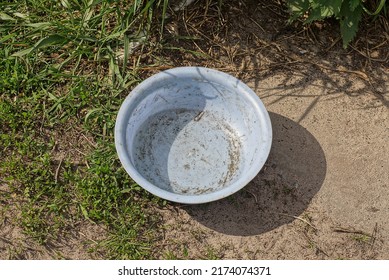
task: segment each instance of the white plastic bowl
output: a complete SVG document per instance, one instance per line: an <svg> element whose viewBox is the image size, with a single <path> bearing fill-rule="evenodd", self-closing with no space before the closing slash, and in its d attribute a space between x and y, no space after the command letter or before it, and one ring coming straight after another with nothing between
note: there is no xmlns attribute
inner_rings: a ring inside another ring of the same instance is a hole
<svg viewBox="0 0 389 280"><path fill-rule="evenodd" d="M241 81L227 74L218 71L200 67L180 67L161 72L147 79L135 88L124 101L118 113L115 129L115 144L120 161L129 175L142 187L155 195L170 201L189 204L205 203L226 197L238 191L251 181L263 167L270 151L272 139L272 130L269 116L263 104L253 91Z"/></svg>

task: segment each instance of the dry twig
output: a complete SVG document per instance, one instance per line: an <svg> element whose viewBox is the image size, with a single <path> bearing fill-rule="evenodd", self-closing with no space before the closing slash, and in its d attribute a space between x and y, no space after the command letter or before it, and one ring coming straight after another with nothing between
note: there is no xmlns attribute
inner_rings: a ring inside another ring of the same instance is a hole
<svg viewBox="0 0 389 280"><path fill-rule="evenodd" d="M61 158L61 159L56 170L54 178L55 179L55 183L59 182L58 181L59 173L63 160L63 158Z"/></svg>
<svg viewBox="0 0 389 280"><path fill-rule="evenodd" d="M315 230L316 232L317 230L317 228L308 221L300 217L296 216L283 213L277 212L273 212L271 213L277 214L283 216L294 218L299 220L305 223Z"/></svg>

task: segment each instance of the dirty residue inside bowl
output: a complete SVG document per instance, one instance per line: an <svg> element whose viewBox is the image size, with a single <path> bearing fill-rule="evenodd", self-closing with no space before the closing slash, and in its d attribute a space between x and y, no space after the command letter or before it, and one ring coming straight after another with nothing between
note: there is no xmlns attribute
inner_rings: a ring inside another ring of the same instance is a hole
<svg viewBox="0 0 389 280"><path fill-rule="evenodd" d="M176 109L170 109L152 115L141 125L136 133L133 144L133 158L135 167L141 175L154 185L171 192L188 195L211 193L222 188L235 180L243 168L242 144L238 133L228 122L206 110Z"/></svg>

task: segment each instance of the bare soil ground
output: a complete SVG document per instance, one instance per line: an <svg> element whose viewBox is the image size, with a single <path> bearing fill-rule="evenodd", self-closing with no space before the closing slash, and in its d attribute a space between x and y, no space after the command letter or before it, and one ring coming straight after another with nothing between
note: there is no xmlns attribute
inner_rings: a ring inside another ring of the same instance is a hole
<svg viewBox="0 0 389 280"><path fill-rule="evenodd" d="M389 109L388 28L387 21L379 20L368 24L360 31L358 40L347 50L342 49L337 29L325 22L303 27L298 24L292 27L285 25L287 15L277 5L264 1L228 1L220 14L216 5L204 8L191 7L171 21L167 27L174 35L197 37L191 50L204 54L207 58L200 60L189 55L182 57L171 55L174 65L198 65L216 68L239 77L255 91L265 104L270 113L274 135L272 150L266 165L254 180L240 192L223 200L204 205L189 206L173 205L161 211L168 229L162 242L168 253L183 258L272 259L389 259L389 229L387 221L389 213L389 144Z"/></svg>
<svg viewBox="0 0 389 280"><path fill-rule="evenodd" d="M201 258L242 259L389 259L389 144L389 26L386 19L380 18L365 25L356 40L349 49L343 50L335 23L324 22L306 26L297 23L292 26L286 24L288 14L274 1L225 1L221 10L215 2L192 6L171 16L166 25L165 47L157 58L144 55L143 61L160 65L145 72L145 77L165 68L188 65L211 67L237 76L256 92L270 112L274 136L271 154L264 168L252 182L238 193L223 200L203 205L180 205L172 203L161 209L155 209L163 218L163 235L155 247L154 257L162 259L169 258L196 259ZM11 258L66 258L81 259L102 257L88 251L89 246L107 233L99 226L74 225L68 240L60 240L48 248L29 243L14 225L8 223L7 216L13 211L7 211L4 215L0 211L0 259ZM19 246L25 248L19 252Z"/></svg>

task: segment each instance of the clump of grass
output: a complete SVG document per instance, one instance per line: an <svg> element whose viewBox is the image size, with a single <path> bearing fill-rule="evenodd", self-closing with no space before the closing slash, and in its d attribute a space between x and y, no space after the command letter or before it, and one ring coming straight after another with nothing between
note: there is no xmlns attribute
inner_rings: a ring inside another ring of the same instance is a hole
<svg viewBox="0 0 389 280"><path fill-rule="evenodd" d="M158 238L158 230L159 216L154 213L150 205L157 205L161 201L150 194L144 192L141 188L130 179L117 160L114 146L110 143L106 142L102 142L99 147L88 159L90 167L85 174L78 174L76 189L77 199L79 202L80 211L85 218L97 222L105 224L108 228L109 232L109 238L98 244L98 248L103 247L106 252L107 257L111 258L140 259L150 257L151 249L151 242Z"/></svg>
<svg viewBox="0 0 389 280"><path fill-rule="evenodd" d="M4 182L10 186L10 191L20 197L21 204L19 206L21 212L20 221L21 225L25 232L36 239L40 243L44 243L47 239L49 233L56 234L54 228L62 222L59 219L66 210L68 194L65 188L67 182L65 181L58 184L55 182L53 169L50 153L53 143L50 138L43 137L36 131L34 122L39 109L38 105L30 108L31 103L27 103L28 98L23 99L18 99L13 104L6 100L0 106L0 116L6 120L2 125L2 129L5 133L1 133L2 159L0 166L2 173ZM29 106L23 106L26 102ZM47 221L53 221L52 225Z"/></svg>
<svg viewBox="0 0 389 280"><path fill-rule="evenodd" d="M19 214L15 219L25 234L42 244L55 240L80 220L104 224L108 234L94 249L104 252L103 258L141 259L150 257L150 246L158 236L158 226L159 218L149 206L159 204L159 200L146 193L132 181L121 167L113 145L113 129L117 111L128 90L140 81L138 69L140 60L136 55L131 57L134 47L150 48L148 41L149 36L157 36L162 27L168 0L116 1L55 1L28 0L0 2L0 118L2 122L0 126L0 172L12 195L17 197ZM76 134L90 134L93 147L83 145L77 148ZM80 159L73 158L77 149Z"/></svg>

